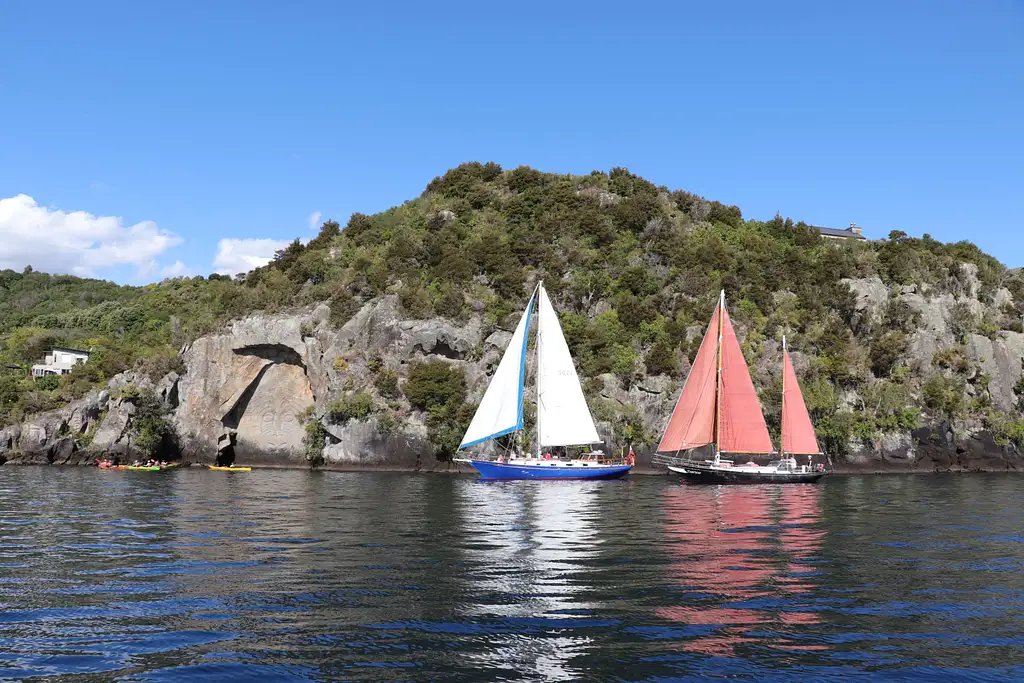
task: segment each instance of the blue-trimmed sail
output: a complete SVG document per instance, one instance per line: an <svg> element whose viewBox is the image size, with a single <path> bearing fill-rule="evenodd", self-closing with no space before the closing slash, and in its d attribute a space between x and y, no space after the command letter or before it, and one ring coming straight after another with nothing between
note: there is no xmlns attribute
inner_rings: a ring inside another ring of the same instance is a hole
<svg viewBox="0 0 1024 683"><path fill-rule="evenodd" d="M460 449L522 429L523 425L523 399L527 338L534 300L532 296L518 324L460 445Z"/></svg>

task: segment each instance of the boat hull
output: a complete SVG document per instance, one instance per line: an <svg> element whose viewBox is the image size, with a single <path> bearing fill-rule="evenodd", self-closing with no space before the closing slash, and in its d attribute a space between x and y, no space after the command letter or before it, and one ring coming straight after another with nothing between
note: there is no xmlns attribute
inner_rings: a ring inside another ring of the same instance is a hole
<svg viewBox="0 0 1024 683"><path fill-rule="evenodd" d="M467 460L480 474L482 479L489 480L604 480L620 478L629 472L631 465L576 464L569 466L562 464L526 465L480 460Z"/></svg>
<svg viewBox="0 0 1024 683"><path fill-rule="evenodd" d="M751 484L774 483L815 483L825 476L826 472L807 472L803 473L787 472L754 472L738 470L729 470L725 468L712 468L689 466L682 467L676 466L668 466L669 470L681 476L687 483L704 484Z"/></svg>
<svg viewBox="0 0 1024 683"><path fill-rule="evenodd" d="M251 467L241 467L221 466L207 465L208 469L214 471L239 472L251 472Z"/></svg>

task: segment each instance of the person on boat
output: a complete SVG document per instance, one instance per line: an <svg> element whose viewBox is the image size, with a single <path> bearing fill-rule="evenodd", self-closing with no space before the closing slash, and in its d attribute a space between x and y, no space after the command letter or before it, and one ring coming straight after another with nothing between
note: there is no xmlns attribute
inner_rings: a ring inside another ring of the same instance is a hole
<svg viewBox="0 0 1024 683"><path fill-rule="evenodd" d="M544 460L551 460L552 458L552 456L550 452L546 452L545 454L544 452Z"/></svg>

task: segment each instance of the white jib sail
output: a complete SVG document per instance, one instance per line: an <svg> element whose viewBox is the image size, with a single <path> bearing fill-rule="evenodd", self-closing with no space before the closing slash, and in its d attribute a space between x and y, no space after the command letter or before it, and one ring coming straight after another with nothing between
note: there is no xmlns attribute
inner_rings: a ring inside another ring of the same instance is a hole
<svg viewBox="0 0 1024 683"><path fill-rule="evenodd" d="M538 414L540 445L544 447L589 444L602 441L598 435L578 378L571 355L557 317L544 288L539 289L538 312L538 362L540 389Z"/></svg>
<svg viewBox="0 0 1024 683"><path fill-rule="evenodd" d="M522 317L519 322L461 443L460 449L521 429L523 425L523 389L527 336L534 299L531 298Z"/></svg>

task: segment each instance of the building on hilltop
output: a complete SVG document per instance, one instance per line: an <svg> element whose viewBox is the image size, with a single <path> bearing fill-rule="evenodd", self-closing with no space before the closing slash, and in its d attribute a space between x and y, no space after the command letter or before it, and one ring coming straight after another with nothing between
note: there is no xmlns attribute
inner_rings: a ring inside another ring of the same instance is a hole
<svg viewBox="0 0 1024 683"><path fill-rule="evenodd" d="M32 376L37 377L48 375L60 375L69 374L75 365L86 362L90 356L89 352L75 349L54 347L45 358L44 363L32 365Z"/></svg>
<svg viewBox="0 0 1024 683"><path fill-rule="evenodd" d="M850 239L862 241L867 241L862 233L862 229L854 223L851 223L848 229L838 229L815 226L810 226L818 231L823 238L832 239Z"/></svg>

